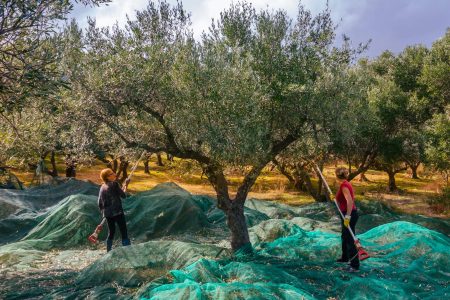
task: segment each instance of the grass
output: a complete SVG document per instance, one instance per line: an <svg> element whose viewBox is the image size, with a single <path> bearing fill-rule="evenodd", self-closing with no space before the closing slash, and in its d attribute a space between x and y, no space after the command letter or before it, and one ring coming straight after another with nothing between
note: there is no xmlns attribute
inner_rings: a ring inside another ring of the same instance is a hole
<svg viewBox="0 0 450 300"><path fill-rule="evenodd" d="M370 182L361 182L357 179L352 180L352 184L355 190L356 200L366 199L385 202L395 209L407 213L446 218L450 217L448 206L436 205L434 199L442 197L441 190L442 184L438 175L433 175L418 179L411 179L408 173L400 173L396 175L396 183L401 192L397 193L387 193L386 190L388 178L386 173L374 170L369 170L366 175ZM165 166L157 166L156 157L152 157L150 164L150 174L145 174L142 162L136 170L128 189L132 193L148 190L161 183L168 182L174 182L194 194L203 194L215 196L215 192L205 176L202 176L200 168L191 162L176 160L172 163L164 160ZM276 201L292 205L300 205L314 202L313 198L306 193L297 191L290 186L288 180L276 170L271 171L264 169L249 194L249 198L253 198ZM98 174L105 166L102 162L98 161L90 166L77 166L77 179L89 180L97 184L102 184ZM227 178L229 182L230 193L233 198L243 177L240 170L227 172ZM334 166L327 166L324 170L324 175L334 192L337 187L334 175ZM27 185L33 180L33 172L13 172ZM60 175L64 176L65 164L61 159L57 159L57 169ZM317 180L313 179L313 184L317 186Z"/></svg>

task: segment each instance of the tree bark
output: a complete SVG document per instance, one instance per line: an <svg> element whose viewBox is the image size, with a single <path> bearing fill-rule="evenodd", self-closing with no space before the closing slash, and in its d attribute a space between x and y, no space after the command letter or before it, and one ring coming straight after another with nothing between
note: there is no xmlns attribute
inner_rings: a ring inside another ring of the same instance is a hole
<svg viewBox="0 0 450 300"><path fill-rule="evenodd" d="M363 172L360 174L359 181L362 182L369 182L369 179L365 176L365 172Z"/></svg>
<svg viewBox="0 0 450 300"><path fill-rule="evenodd" d="M417 170L420 164L420 162L416 164L409 164L409 166L412 172L411 178L414 179L419 179L417 172Z"/></svg>
<svg viewBox="0 0 450 300"><path fill-rule="evenodd" d="M157 165L160 166L164 166L163 161L162 163L162 158L161 153L156 153L157 157Z"/></svg>
<svg viewBox="0 0 450 300"><path fill-rule="evenodd" d="M365 173L369 168L375 161L376 156L377 158L377 152L374 148L370 150L365 152L364 156L361 163L357 168L356 170L352 172L349 170L348 182L352 180L357 176L362 173Z"/></svg>
<svg viewBox="0 0 450 300"><path fill-rule="evenodd" d="M129 163L126 159L122 158L120 163L119 170L117 174L117 177L121 179L119 179L120 184L122 184L128 176L127 169L129 165Z"/></svg>
<svg viewBox="0 0 450 300"><path fill-rule="evenodd" d="M291 173L285 165L276 160L273 160L274 164L274 166L277 166L279 171L287 178L289 182L296 190L300 191L304 191L304 181L302 177L300 175L299 171L297 170Z"/></svg>
<svg viewBox="0 0 450 300"><path fill-rule="evenodd" d="M112 162L112 166L111 167L113 172L116 173L117 173L119 164L118 165L118 161L117 158L113 158Z"/></svg>
<svg viewBox="0 0 450 300"><path fill-rule="evenodd" d="M105 163L107 168L109 168L115 172L118 170L114 171L114 161L115 159L113 155L109 154L110 158L109 160L105 158ZM117 167L117 162L116 165Z"/></svg>
<svg viewBox="0 0 450 300"><path fill-rule="evenodd" d="M305 169L307 163L297 163L293 172L292 169L292 165L289 169L286 165L275 159L273 161L274 163L280 171L298 191L302 191L307 192L313 197L315 201L320 202L326 201L325 195L321 195L322 191L321 187L322 183L320 176L319 179L319 188L315 189L312 184L310 175L308 173Z"/></svg>
<svg viewBox="0 0 450 300"><path fill-rule="evenodd" d="M300 174L300 176L302 176L307 192L313 197L316 202L321 202L320 195L320 194L317 189L316 191L314 188L311 181L310 176L305 170L302 170Z"/></svg>
<svg viewBox="0 0 450 300"><path fill-rule="evenodd" d="M70 154L67 154L65 161L66 167L65 171L67 179L68 178L73 177L75 178L76 176L76 160L72 158Z"/></svg>
<svg viewBox="0 0 450 300"><path fill-rule="evenodd" d="M251 245L249 237L248 230L244 213L244 205L233 205L230 210L226 211L227 219L227 224L230 230L231 234L231 247L234 252L241 250L245 252L251 249ZM235 201L239 199L235 199Z"/></svg>
<svg viewBox="0 0 450 300"><path fill-rule="evenodd" d="M52 169L51 176L56 177L58 176L58 174L56 166L55 152L53 150L51 153L51 159Z"/></svg>
<svg viewBox="0 0 450 300"><path fill-rule="evenodd" d="M388 180L388 186L387 190L390 192L394 192L398 191L398 187L396 186L395 175L400 172L403 171L407 170L407 168L408 168L406 164L402 167L401 165L397 165L393 163L376 162L374 165L377 170L383 171L387 173L389 177Z"/></svg>
<svg viewBox="0 0 450 300"><path fill-rule="evenodd" d="M258 166L254 166L250 172L245 177L242 183L239 187L234 200L230 200L228 189L228 183L224 175L223 169L219 166L214 164L210 164L203 167L205 173L216 192L217 198L217 207L222 210L223 210L227 218L227 224L231 233L231 245L233 252L239 251L252 252L252 248L249 238L248 229L244 213L244 206L248 193L262 170L266 164L262 164Z"/></svg>
<svg viewBox="0 0 450 300"><path fill-rule="evenodd" d="M150 162L149 158L147 156L146 159L144 161L144 173L146 174L150 174L149 162Z"/></svg>
<svg viewBox="0 0 450 300"><path fill-rule="evenodd" d="M395 174L397 174L393 171L387 171L389 177L388 184L388 191L390 192L394 192L398 190L397 185L396 187Z"/></svg>

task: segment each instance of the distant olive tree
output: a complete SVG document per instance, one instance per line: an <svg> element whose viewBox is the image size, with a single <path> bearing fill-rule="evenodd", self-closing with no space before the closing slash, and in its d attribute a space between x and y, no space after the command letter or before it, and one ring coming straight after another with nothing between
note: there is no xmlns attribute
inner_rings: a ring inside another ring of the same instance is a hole
<svg viewBox="0 0 450 300"><path fill-rule="evenodd" d="M58 99L60 88L67 88L68 84L59 71L59 62L61 58L59 48L60 36L57 24L66 17L73 7L71 1L62 1L58 0L40 1L18 0L14 1L0 0L0 136L0 161L25 162L36 160L59 147L59 126L56 115L60 113ZM77 1L86 5L98 5L109 0L81 0Z"/></svg>
<svg viewBox="0 0 450 300"><path fill-rule="evenodd" d="M427 141L425 151L426 159L426 163L435 170L441 173L447 186L449 185L450 169L450 104L446 109L445 113L435 115L432 119L427 122L426 131Z"/></svg>

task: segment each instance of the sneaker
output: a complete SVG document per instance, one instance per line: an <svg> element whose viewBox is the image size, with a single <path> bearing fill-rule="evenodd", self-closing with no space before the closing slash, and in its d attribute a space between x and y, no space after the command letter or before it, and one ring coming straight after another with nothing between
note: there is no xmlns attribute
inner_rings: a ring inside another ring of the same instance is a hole
<svg viewBox="0 0 450 300"><path fill-rule="evenodd" d="M347 269L347 272L351 273L355 273L359 272L359 269L355 268L351 266L350 265Z"/></svg>
<svg viewBox="0 0 450 300"><path fill-rule="evenodd" d="M336 262L341 263L348 263L348 260L345 260L341 258L339 259L337 259Z"/></svg>

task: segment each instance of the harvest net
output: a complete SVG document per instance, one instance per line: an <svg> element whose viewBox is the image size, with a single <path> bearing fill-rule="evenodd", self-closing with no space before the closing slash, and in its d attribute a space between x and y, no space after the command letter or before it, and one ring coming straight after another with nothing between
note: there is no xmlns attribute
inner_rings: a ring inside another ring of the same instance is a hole
<svg viewBox="0 0 450 300"><path fill-rule="evenodd" d="M100 215L96 206L98 187L89 183L72 180L64 184L21 191L4 190L0 195L0 205L15 206L15 210L0 220L2 243L0 247L1 281L0 294L7 299L30 298L82 298L193 299L325 299L332 296L341 299L425 299L448 298L450 289L449 221L397 213L386 206L374 201L362 201L357 204L361 214L356 233L373 257L362 263L360 272L352 274L343 271L344 266L334 262L340 255L339 221L331 203L318 203L297 207L272 202L249 199L245 210L251 241L255 251L253 255L230 255L228 239L229 235L224 214L217 208L215 199L191 194L174 184L162 184L149 191L139 193L124 200L128 229L132 242L131 247L120 247L117 239L112 251L105 255L104 244L90 245L86 239L100 221ZM105 229L99 240L105 238Z"/></svg>

